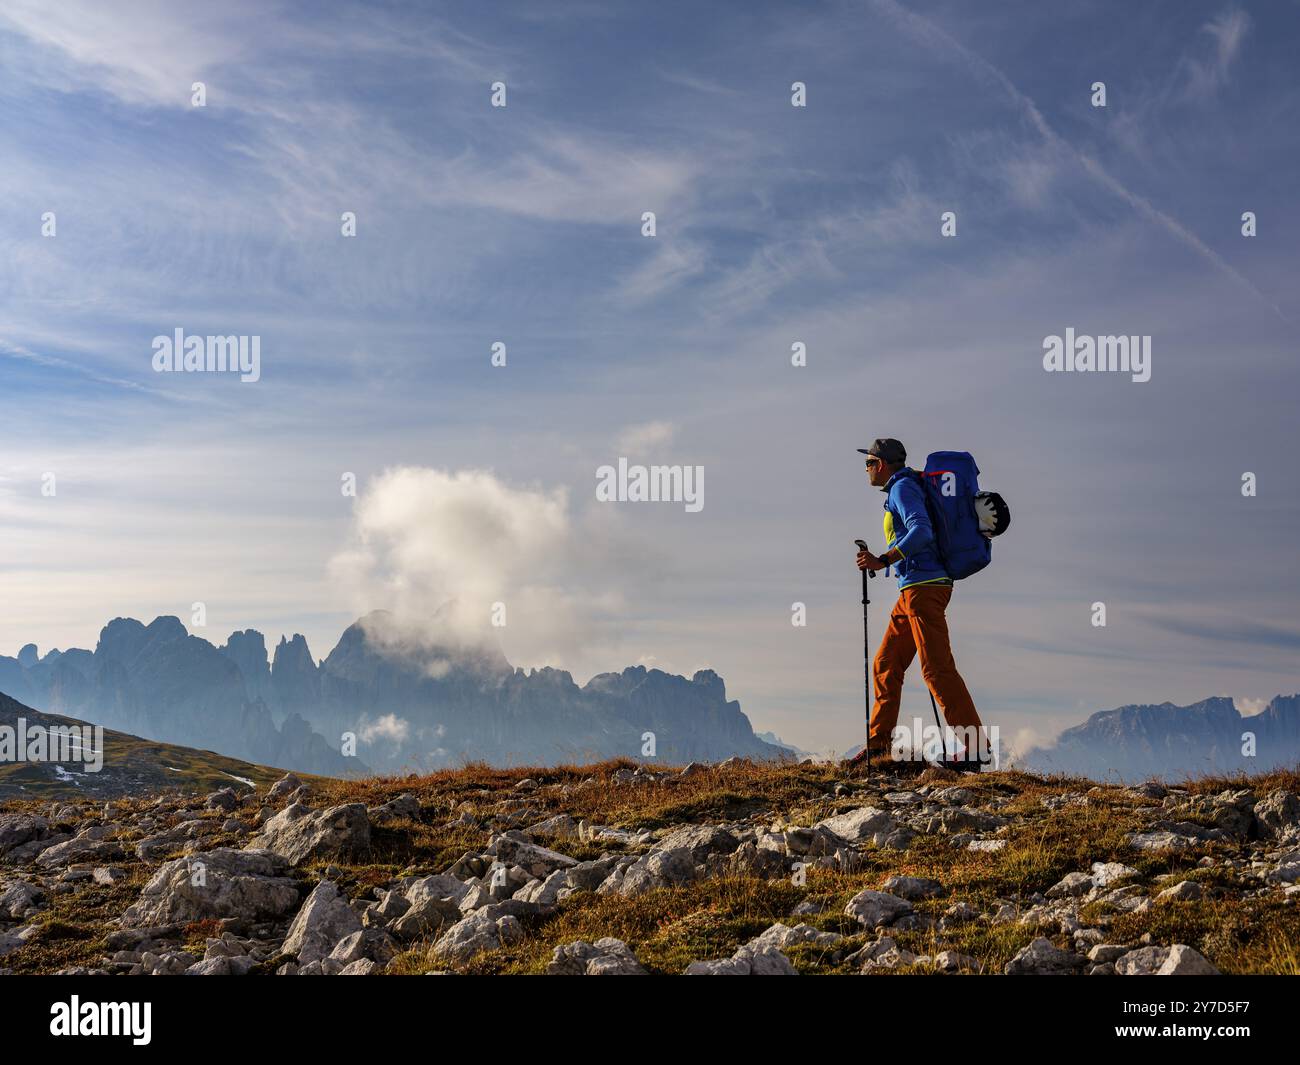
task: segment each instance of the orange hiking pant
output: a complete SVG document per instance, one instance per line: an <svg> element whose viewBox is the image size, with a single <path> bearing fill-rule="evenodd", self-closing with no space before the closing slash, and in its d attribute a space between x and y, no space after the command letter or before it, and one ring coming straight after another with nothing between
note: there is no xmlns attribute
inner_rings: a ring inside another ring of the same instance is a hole
<svg viewBox="0 0 1300 1065"><path fill-rule="evenodd" d="M945 611L953 592L952 585L922 584L902 589L891 613L889 624L874 662L874 706L869 729L869 744L872 750L889 750L893 730L898 720L904 676L914 657L919 654L923 678L934 696L948 725L957 728L968 726L981 727L981 722L965 683L957 670L951 649Z"/></svg>

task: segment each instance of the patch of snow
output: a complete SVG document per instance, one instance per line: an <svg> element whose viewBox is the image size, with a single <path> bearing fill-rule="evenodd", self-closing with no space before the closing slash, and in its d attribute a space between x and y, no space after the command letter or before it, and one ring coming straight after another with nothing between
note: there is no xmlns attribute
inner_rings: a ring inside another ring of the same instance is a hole
<svg viewBox="0 0 1300 1065"><path fill-rule="evenodd" d="M255 781L245 778L223 771L223 774L251 788L256 789Z"/></svg>
<svg viewBox="0 0 1300 1065"><path fill-rule="evenodd" d="M62 766L57 764L52 766L57 778L61 783L71 783L77 786L81 786L75 778L85 774L73 774Z"/></svg>

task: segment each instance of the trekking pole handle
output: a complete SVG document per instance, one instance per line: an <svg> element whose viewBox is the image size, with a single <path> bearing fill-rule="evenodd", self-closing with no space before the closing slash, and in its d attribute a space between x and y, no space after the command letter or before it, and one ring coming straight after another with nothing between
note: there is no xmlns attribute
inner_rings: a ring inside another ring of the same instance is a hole
<svg viewBox="0 0 1300 1065"><path fill-rule="evenodd" d="M869 551L867 544L862 539L856 539L855 542L860 551ZM874 570L868 570L865 571L871 579L876 575Z"/></svg>

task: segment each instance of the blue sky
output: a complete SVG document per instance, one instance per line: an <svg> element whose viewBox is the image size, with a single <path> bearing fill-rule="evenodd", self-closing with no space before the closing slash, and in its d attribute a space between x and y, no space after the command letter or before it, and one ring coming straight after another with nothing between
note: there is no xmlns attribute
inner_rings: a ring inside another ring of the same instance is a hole
<svg viewBox="0 0 1300 1065"><path fill-rule="evenodd" d="M335 5L5 4L0 32L0 648L90 646L108 617L209 612L200 634L221 643L232 628L306 634L317 658L403 574L340 580L338 563L366 533L339 475L356 472L363 500L386 468L491 472L492 483L563 510L536 557L524 528L502 550L547 575L500 637L513 662L593 673L642 661L675 671L715 667L754 722L808 748L846 747L861 736L861 617L851 539L879 540L879 505L853 449L880 435L900 437L919 461L928 450L970 449L1015 516L991 569L959 587L950 615L957 658L985 718L1021 740L1045 739L1097 708L1228 694L1248 709L1297 683L1297 268L1297 5L864 3L680 5ZM173 331L262 336L261 381L152 372L150 340ZM595 503L595 469L618 458L705 466L705 507ZM1043 372L1042 339L1065 330L1152 335L1152 379ZM874 641L893 594L876 581ZM915 670L904 711L927 705ZM489 107L489 85L506 82L508 107ZM790 107L791 82L808 84L808 107ZM340 237L340 212L356 212L358 236ZM493 341L507 342L507 367L488 364ZM957 213L957 237L940 236L941 212ZM794 340L808 344L808 366L789 365ZM790 626L791 603L807 603L808 626ZM642 211L657 213L657 237L640 235ZM1092 82L1107 83L1107 107L1090 106ZM1258 236L1241 236L1242 211L1257 213ZM1094 601L1107 603L1107 627L1089 624ZM207 107L190 106L192 82L205 82ZM1241 497L1244 471L1258 475L1258 496ZM40 235L45 211L57 214L57 237ZM57 496L41 495L43 473L57 474Z"/></svg>

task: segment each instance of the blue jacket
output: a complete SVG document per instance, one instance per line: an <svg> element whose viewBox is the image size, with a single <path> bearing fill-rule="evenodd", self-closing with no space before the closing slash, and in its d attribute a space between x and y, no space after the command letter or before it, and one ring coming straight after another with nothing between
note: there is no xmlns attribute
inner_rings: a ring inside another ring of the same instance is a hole
<svg viewBox="0 0 1300 1065"><path fill-rule="evenodd" d="M922 485L909 467L904 467L893 475L883 488L887 495L884 505L884 534L887 548L896 548L904 557L894 565L900 591L912 585L931 583L952 584L936 550L933 528L929 517Z"/></svg>

